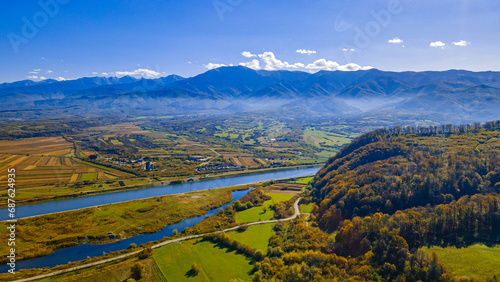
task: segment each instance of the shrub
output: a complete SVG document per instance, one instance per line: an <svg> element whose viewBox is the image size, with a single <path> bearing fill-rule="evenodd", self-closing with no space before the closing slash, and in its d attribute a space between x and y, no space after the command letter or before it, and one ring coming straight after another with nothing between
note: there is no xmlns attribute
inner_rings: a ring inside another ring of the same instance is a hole
<svg viewBox="0 0 500 282"><path fill-rule="evenodd" d="M140 258L138 259L145 259L151 256L152 255L152 251L151 247L147 247L149 248L145 248L142 252L140 252L138 257Z"/></svg>
<svg viewBox="0 0 500 282"><path fill-rule="evenodd" d="M254 255L254 258L258 261L260 261L264 259L265 255L263 251L259 249L259 250L256 251Z"/></svg>
<svg viewBox="0 0 500 282"><path fill-rule="evenodd" d="M194 276L198 275L199 271L199 265L198 267L197 263L193 263L189 272L190 272L191 275Z"/></svg>
<svg viewBox="0 0 500 282"><path fill-rule="evenodd" d="M145 277L146 271L146 267L143 263L139 262L138 262L133 265L131 270L132 272L132 277L138 280L144 277Z"/></svg>
<svg viewBox="0 0 500 282"><path fill-rule="evenodd" d="M237 228L237 232L243 232L247 230L248 229L248 225L243 225Z"/></svg>

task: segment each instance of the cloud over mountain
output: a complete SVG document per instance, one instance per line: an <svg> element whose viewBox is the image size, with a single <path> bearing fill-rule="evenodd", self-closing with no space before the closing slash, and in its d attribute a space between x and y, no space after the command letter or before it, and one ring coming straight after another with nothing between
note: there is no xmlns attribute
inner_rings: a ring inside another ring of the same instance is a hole
<svg viewBox="0 0 500 282"><path fill-rule="evenodd" d="M157 77L161 74L160 73L152 70L146 69L136 69L138 70L130 71L116 71L115 74L117 77L128 76L136 76L152 78Z"/></svg>

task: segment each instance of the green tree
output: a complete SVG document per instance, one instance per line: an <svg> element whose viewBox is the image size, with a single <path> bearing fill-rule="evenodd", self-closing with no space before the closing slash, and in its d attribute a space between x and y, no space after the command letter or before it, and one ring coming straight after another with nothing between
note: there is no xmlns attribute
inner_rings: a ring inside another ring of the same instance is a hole
<svg viewBox="0 0 500 282"><path fill-rule="evenodd" d="M199 271L199 267L196 262L194 262L191 267L190 272L192 276L194 276L198 275Z"/></svg>
<svg viewBox="0 0 500 282"><path fill-rule="evenodd" d="M132 273L132 277L138 280L146 276L146 267L143 263L139 262L137 262L132 266L131 271Z"/></svg>

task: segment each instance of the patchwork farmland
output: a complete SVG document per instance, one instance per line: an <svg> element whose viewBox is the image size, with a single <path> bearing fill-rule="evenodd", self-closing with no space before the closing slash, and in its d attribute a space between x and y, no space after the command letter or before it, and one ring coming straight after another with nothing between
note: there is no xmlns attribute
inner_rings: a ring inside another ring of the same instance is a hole
<svg viewBox="0 0 500 282"><path fill-rule="evenodd" d="M105 167L98 167L80 160L73 156L74 148L73 144L60 137L51 137L47 138L31 138L14 141L0 141L0 185L5 185L7 182L7 170L10 168L16 168L16 188L29 188L48 185L74 183L84 181L112 180L118 178L126 178L132 175Z"/></svg>

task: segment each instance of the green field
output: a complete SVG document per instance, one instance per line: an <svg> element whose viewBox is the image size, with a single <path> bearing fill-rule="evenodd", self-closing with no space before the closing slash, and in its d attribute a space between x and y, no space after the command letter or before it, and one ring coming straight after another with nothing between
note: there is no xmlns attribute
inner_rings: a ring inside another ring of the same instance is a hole
<svg viewBox="0 0 500 282"><path fill-rule="evenodd" d="M309 176L311 177L306 177L300 178L295 181L292 181L292 183L303 184L307 184L314 179L314 176Z"/></svg>
<svg viewBox="0 0 500 282"><path fill-rule="evenodd" d="M99 174L95 173L83 173L81 177L81 181L92 181L97 180L97 175Z"/></svg>
<svg viewBox="0 0 500 282"><path fill-rule="evenodd" d="M435 246L429 248L427 247L422 248L423 251L430 255L434 252L438 255L439 258L452 273L457 276L465 276L477 279L484 280L495 275L500 278L500 246L490 247L483 244L477 244L464 248L448 247L444 248Z"/></svg>
<svg viewBox="0 0 500 282"><path fill-rule="evenodd" d="M310 204L305 205L307 204L301 204L299 207L300 212L303 213L310 213L312 212L314 203L308 203Z"/></svg>
<svg viewBox="0 0 500 282"><path fill-rule="evenodd" d="M228 252L228 249L222 249L210 242L199 242L199 240L190 240L179 243L173 243L154 250L153 256L160 270L168 281L227 281L231 279L241 279L246 281L250 279L250 273L254 266L250 264L251 260L242 255L237 254L233 251ZM188 273L193 263L197 263L200 269L198 275L192 277Z"/></svg>
<svg viewBox="0 0 500 282"><path fill-rule="evenodd" d="M272 204L288 200L293 197L293 195L285 194L265 194L272 197L272 199L264 202L262 206L254 207L237 213L235 217L237 223L252 222L259 221L263 221L272 219L274 215L274 211L269 208ZM264 212L264 208L266 208L266 212Z"/></svg>
<svg viewBox="0 0 500 282"><path fill-rule="evenodd" d="M243 232L234 231L227 233L231 238L243 244L248 245L258 250L262 250L266 253L270 237L273 235L273 231L274 223L269 223L271 224L267 224L255 225L249 226L247 230Z"/></svg>
<svg viewBox="0 0 500 282"><path fill-rule="evenodd" d="M309 128L304 131L304 135L306 136L306 141L311 144L317 146L322 145L335 146L333 145L341 146L350 142L353 138L347 135L335 133L328 132L320 130L316 130L313 128Z"/></svg>

